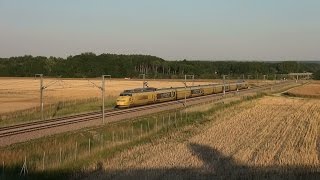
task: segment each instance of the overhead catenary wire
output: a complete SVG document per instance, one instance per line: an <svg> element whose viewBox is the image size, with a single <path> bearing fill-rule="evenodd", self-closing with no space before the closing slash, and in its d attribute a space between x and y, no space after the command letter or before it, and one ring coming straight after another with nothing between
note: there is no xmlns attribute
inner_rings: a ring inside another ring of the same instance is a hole
<svg viewBox="0 0 320 180"><path fill-rule="evenodd" d="M9 82L1 83L0 86L7 85L12 85L16 86L17 83L25 83L27 82L23 80L19 80L17 81Z"/></svg>
<svg viewBox="0 0 320 180"><path fill-rule="evenodd" d="M105 106L105 77L109 77L111 80L111 75L102 75L102 79L101 86L100 86L88 79L87 80L88 82L92 84L92 86L97 88L101 91L102 97L102 122L104 125L105 121L105 110L104 112Z"/></svg>
<svg viewBox="0 0 320 180"><path fill-rule="evenodd" d="M43 80L43 74L35 74L35 77L40 77L40 99L41 115L41 120L44 120L44 111L43 113L44 106L43 108L44 104L43 102L44 96L44 90L60 81L60 79L49 82L45 87ZM61 77L60 75L59 79Z"/></svg>
<svg viewBox="0 0 320 180"><path fill-rule="evenodd" d="M102 87L97 85L93 82L88 79L87 79L89 83L91 83L93 87L100 88L98 89L102 90Z"/></svg>

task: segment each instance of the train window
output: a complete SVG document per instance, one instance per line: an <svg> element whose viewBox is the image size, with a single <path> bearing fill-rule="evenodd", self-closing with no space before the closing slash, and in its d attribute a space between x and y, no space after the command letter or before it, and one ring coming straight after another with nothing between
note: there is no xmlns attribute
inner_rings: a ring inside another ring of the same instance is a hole
<svg viewBox="0 0 320 180"><path fill-rule="evenodd" d="M192 91L191 89L191 94L200 94L201 92L201 90L199 89L193 89Z"/></svg>
<svg viewBox="0 0 320 180"><path fill-rule="evenodd" d="M171 96L171 92L167 92L165 93L161 93L157 94L157 99L168 98L172 97Z"/></svg>
<svg viewBox="0 0 320 180"><path fill-rule="evenodd" d="M121 93L120 96L132 96L132 94L125 93Z"/></svg>
<svg viewBox="0 0 320 180"><path fill-rule="evenodd" d="M130 93L134 92L134 90L124 90L124 93Z"/></svg>

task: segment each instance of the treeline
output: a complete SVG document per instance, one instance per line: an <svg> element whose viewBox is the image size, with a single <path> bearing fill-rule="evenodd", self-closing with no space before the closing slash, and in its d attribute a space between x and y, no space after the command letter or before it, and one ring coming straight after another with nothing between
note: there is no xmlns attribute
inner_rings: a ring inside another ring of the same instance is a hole
<svg viewBox="0 0 320 180"><path fill-rule="evenodd" d="M249 62L227 61L166 61L158 57L146 55L126 55L106 54L96 55L93 53L83 53L83 54L72 56L65 58L47 57L39 56L35 57L31 56L25 56L6 58L0 58L0 76L30 77L37 73L41 73L46 76L55 77L59 76L80 78L85 77L99 77L103 74L109 74L113 77L121 78L125 77L136 78L141 74L147 74L147 78L182 78L184 74L193 74L198 78L220 78L223 74L235 77L248 77L248 75L252 78L261 77L268 74L269 79L272 79L274 74L285 74L293 72L310 72L315 73L315 77L320 78L320 64L315 63L297 62L290 61L282 62Z"/></svg>

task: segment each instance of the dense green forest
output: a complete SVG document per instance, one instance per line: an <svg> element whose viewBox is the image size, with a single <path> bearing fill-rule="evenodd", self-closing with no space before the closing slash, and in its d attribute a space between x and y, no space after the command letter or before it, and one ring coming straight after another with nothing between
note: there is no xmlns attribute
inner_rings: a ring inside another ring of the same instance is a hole
<svg viewBox="0 0 320 180"><path fill-rule="evenodd" d="M275 74L285 74L293 72L310 72L315 73L314 77L320 79L320 64L314 63L288 61L282 62L254 62L224 61L190 61L186 60L178 61L166 61L158 57L146 55L126 55L106 54L96 55L93 53L84 53L82 54L63 58L36 56L38 57L29 56L25 56L6 58L0 58L0 76L9 76L24 77L33 76L37 73L41 73L49 77L98 77L104 74L109 74L113 77L123 78L124 77L136 78L142 73L147 74L147 78L182 78L184 74L193 74L198 78L220 78L223 74L235 77L243 77L260 78L264 75L268 75L269 80L273 78Z"/></svg>

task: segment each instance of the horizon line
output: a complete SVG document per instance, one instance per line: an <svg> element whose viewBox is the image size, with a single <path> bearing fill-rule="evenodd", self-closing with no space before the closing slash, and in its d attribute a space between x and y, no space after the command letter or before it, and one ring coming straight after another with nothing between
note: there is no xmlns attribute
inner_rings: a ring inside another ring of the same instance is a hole
<svg viewBox="0 0 320 180"><path fill-rule="evenodd" d="M20 55L14 56L0 57L0 59L7 59L11 58L28 56L37 57L43 57L50 58L50 57L66 59L71 56L72 57L88 53L89 54L90 53L95 55L98 56L105 54L118 55L128 55L126 56L133 55L151 56L156 57L162 59L166 61L185 61L183 60L190 61L230 61L249 62L320 62L320 58L318 59L283 59L279 60L269 59L258 59L260 58L254 59L208 59L196 59L184 58L170 59L166 59L162 57L154 55L149 54L133 53L132 54L128 53L100 53L100 54L92 52L83 52L81 53L80 53L72 55L67 55L64 57L60 56L44 55L34 55L30 54Z"/></svg>

